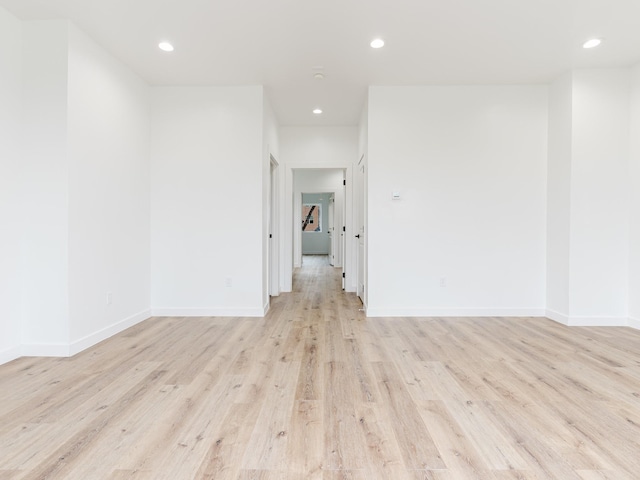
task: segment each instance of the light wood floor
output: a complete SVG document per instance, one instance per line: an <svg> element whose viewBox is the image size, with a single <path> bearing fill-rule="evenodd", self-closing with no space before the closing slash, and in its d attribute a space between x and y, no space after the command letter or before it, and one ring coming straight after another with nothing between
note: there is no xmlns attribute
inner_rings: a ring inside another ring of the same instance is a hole
<svg viewBox="0 0 640 480"><path fill-rule="evenodd" d="M406 479L458 480L557 479L640 479L640 332L624 328L567 328L544 319L364 319L356 296L341 292L339 271L313 259L295 273L295 292L275 298L267 318L166 318L149 320L70 359L21 359L0 367L0 479L188 479L335 480Z"/></svg>

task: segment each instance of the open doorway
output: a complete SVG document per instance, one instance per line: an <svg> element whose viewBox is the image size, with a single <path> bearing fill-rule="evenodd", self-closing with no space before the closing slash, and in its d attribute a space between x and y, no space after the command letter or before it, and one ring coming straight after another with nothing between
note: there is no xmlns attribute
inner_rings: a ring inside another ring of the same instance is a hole
<svg viewBox="0 0 640 480"><path fill-rule="evenodd" d="M293 280L293 291L313 292L312 298L316 299L325 298L343 290L341 279L342 273L341 260L343 256L339 242L335 241L334 236L336 224L342 222L341 204L344 203L339 191L327 191L323 192L300 192L300 221L299 228L301 261L299 267L294 269Z"/></svg>
<svg viewBox="0 0 640 480"><path fill-rule="evenodd" d="M315 259L315 263L322 262L336 271L338 282L338 289L355 292L353 256L354 246L345 241L351 233L352 203L350 190L351 176L351 168L287 168L285 181L286 189L286 197L291 198L290 220L291 228L287 236L291 243L285 243L285 259L290 254L292 261L288 268L285 262L284 282L293 276L295 270L307 265L312 259L303 259L303 255L323 256ZM318 243L308 242L306 237L303 249L303 236L315 239ZM349 283L350 277L353 284L351 289Z"/></svg>
<svg viewBox="0 0 640 480"><path fill-rule="evenodd" d="M302 267L314 257L314 262L334 266L335 262L336 251L332 240L334 227L333 223L335 219L334 211L335 207L335 194L331 192L313 193L303 193L301 200L301 239Z"/></svg>

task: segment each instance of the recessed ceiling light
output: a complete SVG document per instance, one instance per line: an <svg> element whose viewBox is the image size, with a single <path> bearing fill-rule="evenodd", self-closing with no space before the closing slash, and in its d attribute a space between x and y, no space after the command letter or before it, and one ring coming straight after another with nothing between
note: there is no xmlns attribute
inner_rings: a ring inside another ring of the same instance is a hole
<svg viewBox="0 0 640 480"><path fill-rule="evenodd" d="M378 39L374 39L370 44L371 47L375 49L377 49L383 47L385 43L383 39L377 38Z"/></svg>
<svg viewBox="0 0 640 480"><path fill-rule="evenodd" d="M318 72L314 74L314 78L318 80L323 80L324 78L324 74L319 72Z"/></svg>
<svg viewBox="0 0 640 480"><path fill-rule="evenodd" d="M602 39L596 38L594 38L587 41L583 44L583 48L588 49L596 47L602 43Z"/></svg>
<svg viewBox="0 0 640 480"><path fill-rule="evenodd" d="M313 110L313 112L315 115L319 115L323 113L323 111L319 108L317 108Z"/></svg>
<svg viewBox="0 0 640 480"><path fill-rule="evenodd" d="M158 46L160 49L166 52L170 52L174 51L174 49L173 45L167 42L160 42Z"/></svg>

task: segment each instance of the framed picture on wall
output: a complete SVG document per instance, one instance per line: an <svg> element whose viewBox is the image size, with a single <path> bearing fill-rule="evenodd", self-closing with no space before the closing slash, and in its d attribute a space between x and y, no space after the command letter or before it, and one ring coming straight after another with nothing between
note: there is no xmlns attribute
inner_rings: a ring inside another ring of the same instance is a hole
<svg viewBox="0 0 640 480"><path fill-rule="evenodd" d="M302 204L302 232L322 232L321 217L321 204Z"/></svg>

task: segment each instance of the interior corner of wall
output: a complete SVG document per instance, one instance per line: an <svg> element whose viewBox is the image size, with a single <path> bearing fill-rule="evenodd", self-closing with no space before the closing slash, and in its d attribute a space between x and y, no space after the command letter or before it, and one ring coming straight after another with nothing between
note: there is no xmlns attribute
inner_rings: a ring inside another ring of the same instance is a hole
<svg viewBox="0 0 640 480"><path fill-rule="evenodd" d="M558 323L568 326L570 325L570 318L568 315L562 314L553 310L546 309L545 316L550 319Z"/></svg>
<svg viewBox="0 0 640 480"><path fill-rule="evenodd" d="M21 346L16 346L11 348L0 351L0 365L8 363L21 357L22 355Z"/></svg>

